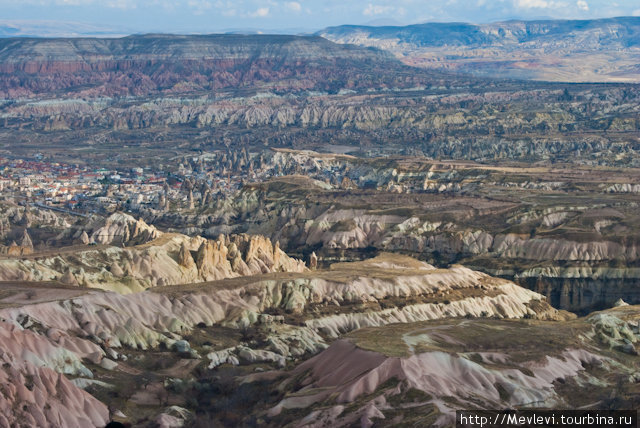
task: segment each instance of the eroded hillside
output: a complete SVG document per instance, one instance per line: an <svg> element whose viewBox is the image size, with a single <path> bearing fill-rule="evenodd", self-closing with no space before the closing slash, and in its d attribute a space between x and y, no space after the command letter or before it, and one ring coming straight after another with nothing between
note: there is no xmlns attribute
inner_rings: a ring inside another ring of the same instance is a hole
<svg viewBox="0 0 640 428"><path fill-rule="evenodd" d="M506 277L546 295L556 307L577 311L605 308L620 298L637 304L638 226L637 210L638 192L634 186L638 172L634 169L529 165L495 166L461 162L441 162L402 157L365 160L356 157L280 150L265 165L283 173L298 171L301 175L278 176L264 182L246 184L235 196L214 202L203 201L194 208L181 213L150 209L143 214L148 221L179 231L215 236L221 233L251 233L264 234L277 241L287 250L307 259L314 251L321 262L367 257L379 251L393 251L412 255L442 266L452 263L461 263L492 274Z"/></svg>
<svg viewBox="0 0 640 428"><path fill-rule="evenodd" d="M445 271L406 257L387 254L365 262L338 264L327 270L297 273L274 273L201 284L160 287L129 295L52 284L4 282L0 313L4 347L5 378L17 387L2 390L0 409L5 421L38 424L40 420L65 421L65 426L99 425L114 416L140 425L171 416L170 404L181 405L183 418L227 421L239 409L229 403L226 414L213 415L201 400L208 394L216 394L217 384L207 381L213 376L221 376L235 384L271 381L305 369L295 367L310 356L342 346L336 339L363 328L450 318L519 318L553 320L558 323L573 317L550 307L541 296L509 282L458 266ZM272 419L290 405L276 403L274 399L294 400L283 395L284 390L268 398L278 411L266 409L263 402L248 415L235 414L239 423L244 417ZM72 397L79 402L63 411L62 406ZM53 395L51 381L60 389ZM243 380L237 375L256 373ZM38 407L41 400L45 400L49 407ZM186 392L192 387L199 391L192 395ZM268 423L276 426L278 418Z"/></svg>
<svg viewBox="0 0 640 428"><path fill-rule="evenodd" d="M54 158L73 162L136 165L147 162L147 153L165 161L188 151L276 147L324 149L325 145L348 146L361 153L420 153L429 157L483 160L546 160L613 164L630 162L638 147L638 87L634 85L573 85L495 80L409 67L383 51L333 43L319 37L269 36L158 36L150 35L113 39L5 39L0 42L0 138L15 142L3 149L18 155L41 151Z"/></svg>

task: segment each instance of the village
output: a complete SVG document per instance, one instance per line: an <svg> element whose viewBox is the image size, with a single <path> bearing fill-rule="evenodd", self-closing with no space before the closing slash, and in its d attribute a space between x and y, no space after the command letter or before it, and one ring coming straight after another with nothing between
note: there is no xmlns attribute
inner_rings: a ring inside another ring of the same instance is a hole
<svg viewBox="0 0 640 428"><path fill-rule="evenodd" d="M119 209L135 210L143 206L167 208L166 200L171 199L177 204L184 203L185 207L189 207L189 198L193 199L193 193L190 197L188 192L180 192L192 182L203 181L215 189L215 193L225 193L236 190L242 183L243 177L225 171L225 175L216 174L213 168L209 170L201 169L195 172L187 161L187 166L180 163L174 172L157 171L149 167L139 167L126 170L111 170L101 167L95 167L54 163L37 160L37 155L33 160L0 158L0 199L23 204L27 203L42 207L82 214L114 212Z"/></svg>
<svg viewBox="0 0 640 428"><path fill-rule="evenodd" d="M171 162L144 165L132 168L109 169L99 165L84 165L49 162L38 152L27 158L0 157L0 200L23 205L28 205L79 216L88 216L93 214L106 215L118 211L136 212L155 210L162 212L171 211L189 211L212 205L218 198L223 198L236 192L246 183L263 181L272 177L294 173L308 173L326 181L335 180L341 176L335 168L320 171L288 155L285 160L272 153L248 153L245 149L238 152L216 152L202 153L197 156L176 158Z"/></svg>

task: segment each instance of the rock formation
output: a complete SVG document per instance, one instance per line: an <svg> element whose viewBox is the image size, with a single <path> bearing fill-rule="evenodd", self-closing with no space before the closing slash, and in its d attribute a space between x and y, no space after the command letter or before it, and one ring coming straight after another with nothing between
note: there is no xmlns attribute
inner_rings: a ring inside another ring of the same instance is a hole
<svg viewBox="0 0 640 428"><path fill-rule="evenodd" d="M258 365L275 369L284 394L264 412L277 425L286 409L297 409L296 417L343 426L371 422L375 415L408 414L397 402L407 403L416 397L431 410L420 414L434 419L424 424L449 422L455 405L441 398L448 395L463 403L471 399L482 408L537 402L545 408L567 399L557 380L598 383L601 375L591 371L632 352L640 337L635 319L638 308L628 305L588 319L575 320L571 315L551 308L541 296L507 281L456 265L444 270L404 256L386 254L361 262L335 264L328 270L279 273L274 267L290 263L282 252L276 265L272 256L281 249L264 238L243 235L221 236L215 241L163 233L162 239L177 267L197 270L211 265L233 269L240 259L246 268L270 266L269 274L197 284L153 289L126 295L105 291L68 288L54 290L33 284L29 295L19 288L0 295L0 335L6 350L29 349L36 355L25 360L8 354L0 357L12 368L6 371L18 385L30 385L27 379L34 379L36 393L32 396L0 389L0 414L11 424L14 406L29 409L37 404L41 393L46 398L51 392L37 382L54 374L65 384L68 374L76 379L49 401L54 409L40 410L49 419L59 402L83 403L70 405L67 424L93 426L104 424L105 406L75 386L103 380L89 369L93 363L117 373L131 368L122 364L133 349L140 355L162 348L183 359L177 368L203 357L209 370L225 370L234 365ZM122 249L113 246L110 251L133 251L142 247L160 254L163 250L152 243ZM259 335L256 339L231 342L232 330ZM264 381L274 374L254 372L242 382ZM608 376L628 376L620 364L613 364ZM222 336L208 336L204 345L201 336L220 328L226 329ZM119 277L125 269L113 266L109 273ZM151 265L153 269L169 262L163 257ZM39 373L33 370L31 361L37 361ZM212 349L211 341L220 343Z"/></svg>
<svg viewBox="0 0 640 428"><path fill-rule="evenodd" d="M3 387L0 393L0 426L10 426L18 421L25 426L80 427L103 427L108 422L108 411L106 406L88 393L77 387L64 375L78 373L71 362L78 367L83 367L76 354L58 346L47 338L13 324L2 321L0 325L0 336L3 345L0 357L3 368L0 372L0 383ZM88 348L75 350L86 357ZM80 372L85 376L92 374L86 368Z"/></svg>
<svg viewBox="0 0 640 428"><path fill-rule="evenodd" d="M120 213L115 213L105 220L106 221L92 232L90 241L102 244L113 244L117 245L122 244L128 245L145 243L154 239L160 236L161 232L154 227L148 225L141 219L137 220L128 214Z"/></svg>
<svg viewBox="0 0 640 428"><path fill-rule="evenodd" d="M78 237L78 242L83 245L88 245L91 241L86 231L83 230L79 238Z"/></svg>
<svg viewBox="0 0 640 428"><path fill-rule="evenodd" d="M29 235L27 229L24 229L21 237L19 243L12 241L9 247L7 248L6 253L13 256L20 256L32 254L34 250L33 244Z"/></svg>
<svg viewBox="0 0 640 428"><path fill-rule="evenodd" d="M316 269L318 265L318 260L317 256L315 252L312 252L311 257L310 255L309 268L312 270Z"/></svg>
<svg viewBox="0 0 640 428"><path fill-rule="evenodd" d="M29 250L33 251L33 244L30 236L26 228L23 233L22 237L19 243L19 246L26 250L31 249Z"/></svg>
<svg viewBox="0 0 640 428"><path fill-rule="evenodd" d="M71 271L71 269L68 269L59 279L59 280L62 284L74 286L78 286L79 285L77 280L75 276Z"/></svg>
<svg viewBox="0 0 640 428"><path fill-rule="evenodd" d="M195 264L193 258L189 249L185 241L180 248L180 252L178 254L178 264L186 269L192 269Z"/></svg>
<svg viewBox="0 0 640 428"><path fill-rule="evenodd" d="M98 249L91 248L37 258L15 258L0 260L0 279L39 281L58 280L68 285L81 285L127 293L139 291L151 287L200 282L271 272L301 272L306 270L304 262L289 257L275 244L263 236L236 235L222 236L216 241L177 234L163 234L144 222L122 214L114 214L92 234L92 238L104 243L128 243L143 242L143 244L125 247L115 246ZM9 249L10 254L17 256L24 255L22 247L15 245Z"/></svg>

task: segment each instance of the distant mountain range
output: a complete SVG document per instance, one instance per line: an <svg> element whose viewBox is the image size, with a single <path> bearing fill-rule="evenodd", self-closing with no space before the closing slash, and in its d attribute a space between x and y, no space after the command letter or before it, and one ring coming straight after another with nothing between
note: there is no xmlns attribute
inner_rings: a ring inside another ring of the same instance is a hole
<svg viewBox="0 0 640 428"><path fill-rule="evenodd" d="M98 26L79 22L51 21L31 20L0 20L0 38L15 37L104 37L125 36L132 32L124 28L115 28Z"/></svg>
<svg viewBox="0 0 640 428"><path fill-rule="evenodd" d="M407 64L430 68L441 68L470 74L543 80L574 81L623 81L640 82L640 17L622 17L606 19L569 21L565 20L511 21L477 25L464 23L432 23L404 26L356 26L348 25L328 28L316 33L332 41L381 48L392 52Z"/></svg>
<svg viewBox="0 0 640 428"><path fill-rule="evenodd" d="M575 82L627 82L640 83L640 17L622 17L605 19L573 21L563 20L512 21L485 24L451 23L431 23L403 26L366 26L348 25L328 28L315 34L337 43L379 48L390 52L407 65L478 76L489 77ZM123 28L111 28L72 22L44 21L16 21L0 20L0 40L19 37L62 38L110 38L121 37L132 32ZM18 55L22 61L28 61L26 51L7 50L8 44L3 52L3 62L16 60L11 55ZM245 29L230 32L238 34L256 34L262 31ZM38 45L38 49L47 49L47 43ZM118 43L109 42L109 49L114 48ZM139 38L134 40L150 40ZM291 30L282 33L295 32Z"/></svg>
<svg viewBox="0 0 640 428"><path fill-rule="evenodd" d="M0 38L23 37L54 38L102 37L122 37L135 34L140 34L140 32L124 27L110 27L70 21L15 20L0 20ZM287 35L310 34L315 31L302 28L267 29L248 27L240 27L236 28L229 28L216 32L227 34L245 34L249 35L268 34L280 34ZM209 34L214 32L201 30L191 31L177 31L173 33L182 35L195 34ZM167 33L159 30L155 33Z"/></svg>

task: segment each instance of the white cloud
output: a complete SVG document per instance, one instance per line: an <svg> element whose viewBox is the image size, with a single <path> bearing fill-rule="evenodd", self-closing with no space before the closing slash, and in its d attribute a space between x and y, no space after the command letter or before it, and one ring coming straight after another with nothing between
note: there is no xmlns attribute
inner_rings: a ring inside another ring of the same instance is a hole
<svg viewBox="0 0 640 428"><path fill-rule="evenodd" d="M516 6L520 8L530 9L533 8L548 8L550 4L551 3L545 0L516 0Z"/></svg>
<svg viewBox="0 0 640 428"><path fill-rule="evenodd" d="M223 16L228 17L234 17L238 15L238 12L236 8L237 3L230 1L226 1L218 0L214 5L215 9L220 12Z"/></svg>
<svg viewBox="0 0 640 428"><path fill-rule="evenodd" d="M289 2L285 2L284 4L287 9L294 12L298 12L302 11L302 7L300 3L296 1L293 1Z"/></svg>
<svg viewBox="0 0 640 428"><path fill-rule="evenodd" d="M256 18L261 18L269 16L270 10L268 7L261 7L263 8L259 8L252 13L251 12L250 16Z"/></svg>
<svg viewBox="0 0 640 428"><path fill-rule="evenodd" d="M578 8L583 11L589 11L589 7L588 3L584 0L578 0L576 4L577 4Z"/></svg>
<svg viewBox="0 0 640 428"><path fill-rule="evenodd" d="M374 4L369 3L362 13L366 16L371 16L394 13L395 9L394 7L390 6L372 5Z"/></svg>
<svg viewBox="0 0 640 428"><path fill-rule="evenodd" d="M632 16L640 16L640 9L635 9L637 10L632 11Z"/></svg>
<svg viewBox="0 0 640 428"><path fill-rule="evenodd" d="M59 3L63 5L75 5L73 6L80 5L88 4L92 3L92 1L74 0L61 0Z"/></svg>
<svg viewBox="0 0 640 428"><path fill-rule="evenodd" d="M108 7L120 9L125 10L131 9L135 9L137 7L135 3L127 0L111 0L106 3Z"/></svg>
<svg viewBox="0 0 640 428"><path fill-rule="evenodd" d="M213 4L211 3L207 0L188 0L188 3L187 3L190 8L194 10L193 14L197 15L201 15L205 13L207 11L213 8Z"/></svg>
<svg viewBox="0 0 640 428"><path fill-rule="evenodd" d="M515 7L522 9L565 9L570 6L566 2L549 0L514 0ZM583 3L588 7L585 0L578 0L578 4Z"/></svg>
<svg viewBox="0 0 640 428"><path fill-rule="evenodd" d="M53 3L55 4L62 5L79 6L88 5L93 3L93 1L91 0L59 0Z"/></svg>
<svg viewBox="0 0 640 428"><path fill-rule="evenodd" d="M144 6L145 2L138 0L18 0L0 0L0 7L7 4L10 5L17 4L21 6L30 5L54 7L63 6L85 7L96 6L100 6L110 8L115 8L125 10L137 9L138 5Z"/></svg>

